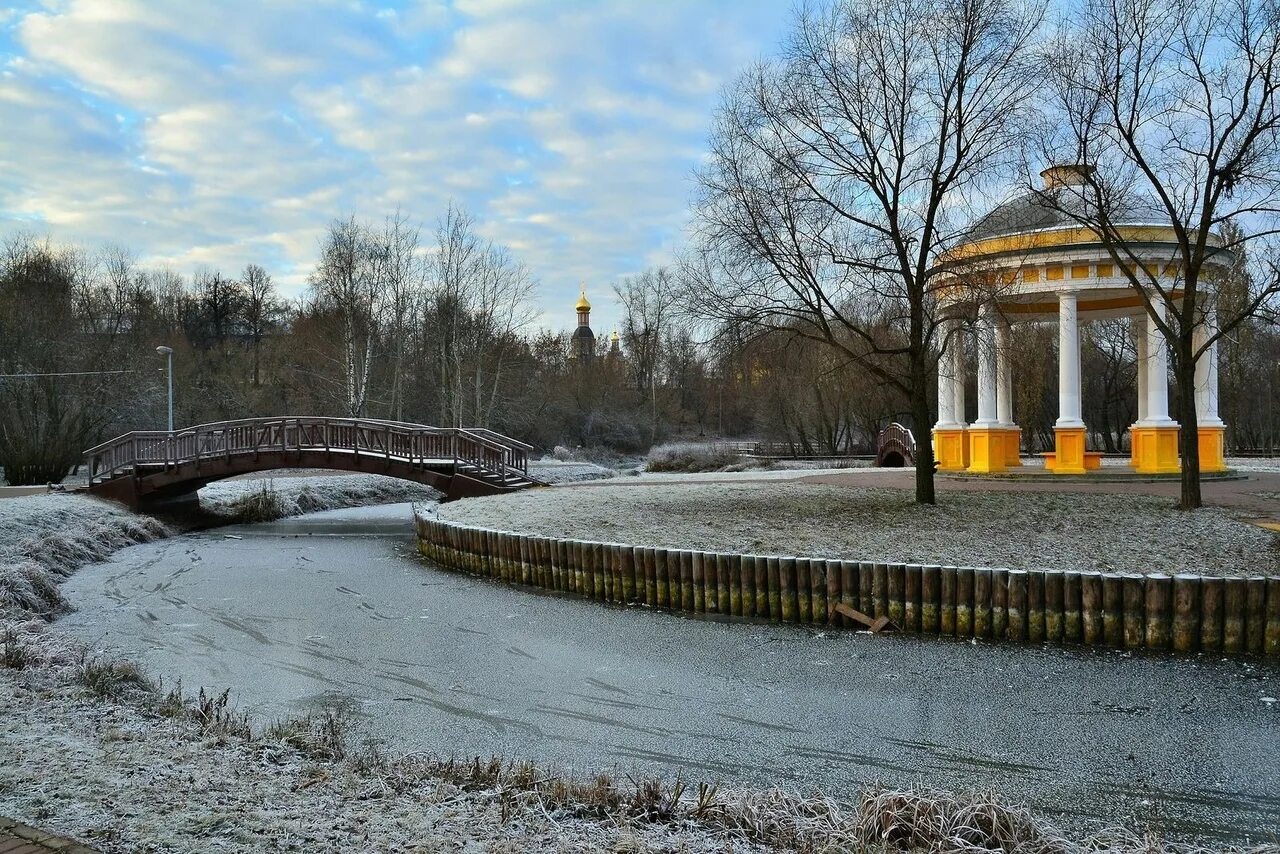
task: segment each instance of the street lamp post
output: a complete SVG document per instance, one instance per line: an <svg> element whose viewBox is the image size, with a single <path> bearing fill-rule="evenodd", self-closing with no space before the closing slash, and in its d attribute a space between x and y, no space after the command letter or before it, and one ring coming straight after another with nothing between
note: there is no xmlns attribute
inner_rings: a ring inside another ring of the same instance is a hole
<svg viewBox="0 0 1280 854"><path fill-rule="evenodd" d="M174 403L173 380L173 348L161 345L156 348L157 352L167 357L168 413L168 432L172 434L174 431Z"/></svg>

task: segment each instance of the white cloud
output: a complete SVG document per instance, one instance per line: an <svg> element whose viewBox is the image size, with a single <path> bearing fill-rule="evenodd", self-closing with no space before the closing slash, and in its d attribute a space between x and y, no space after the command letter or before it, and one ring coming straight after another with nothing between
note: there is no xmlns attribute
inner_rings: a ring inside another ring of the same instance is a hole
<svg viewBox="0 0 1280 854"><path fill-rule="evenodd" d="M130 245L140 257L186 269L197 263L235 269L252 260L272 268L278 281L302 287L326 223L347 212L378 219L397 205L430 228L451 199L476 213L488 235L513 247L541 280L547 317L567 317L579 280L587 281L609 323L608 285L616 276L668 258L686 215L690 173L697 165L715 92L742 64L770 46L786 13L770 0L742 4L605 2L586 4L508 0L409 0L405 3L334 0L228 0L218 3L157 3L140 0L72 0L10 22L19 50L0 73L0 127L13 128L0 143L0 226L44 222L61 238Z"/></svg>

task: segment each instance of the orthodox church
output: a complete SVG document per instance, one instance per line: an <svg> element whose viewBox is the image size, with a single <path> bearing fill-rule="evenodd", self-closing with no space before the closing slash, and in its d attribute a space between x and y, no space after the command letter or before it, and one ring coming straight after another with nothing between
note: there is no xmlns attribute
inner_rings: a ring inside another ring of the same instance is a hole
<svg viewBox="0 0 1280 854"><path fill-rule="evenodd" d="M571 336L569 357L585 364L593 360L596 356L595 335L590 325L591 305L585 294L585 284L580 289L580 295L575 307L577 318L577 326ZM621 353L619 332L615 329L609 336L609 357L616 357Z"/></svg>
<svg viewBox="0 0 1280 854"><path fill-rule="evenodd" d="M571 337L571 357L578 359L585 363L594 358L595 352L595 335L590 326L590 319L591 305L585 294L585 284L580 291L580 296L576 304L577 326Z"/></svg>

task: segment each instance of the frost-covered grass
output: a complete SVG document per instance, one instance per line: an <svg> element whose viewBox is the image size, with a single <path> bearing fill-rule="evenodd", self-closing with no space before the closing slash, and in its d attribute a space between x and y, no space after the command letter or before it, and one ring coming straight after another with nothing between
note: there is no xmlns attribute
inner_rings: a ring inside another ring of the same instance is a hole
<svg viewBox="0 0 1280 854"><path fill-rule="evenodd" d="M60 582L85 564L104 559L121 548L168 536L172 530L154 518L138 515L110 502L80 495L50 494L3 499L0 503L0 614L25 614L51 619L69 608L59 590Z"/></svg>
<svg viewBox="0 0 1280 854"><path fill-rule="evenodd" d="M456 502L439 507L440 518L545 535L678 548L875 561L1122 572L1193 572L1212 575L1275 574L1280 571L1280 537L1213 507L1189 513L1174 509L1166 498L1127 494L959 491L943 493L936 506L917 506L905 490L806 483L799 481L693 483L672 477L659 483L575 487Z"/></svg>
<svg viewBox="0 0 1280 854"><path fill-rule="evenodd" d="M313 475L297 476L284 470L281 475L219 481L202 488L199 494L201 509L223 523L257 523L319 511L377 504L439 500L439 492L421 484L379 475Z"/></svg>
<svg viewBox="0 0 1280 854"><path fill-rule="evenodd" d="M529 474L544 483L555 484L609 479L619 476L616 470L592 462L568 460L564 461L551 458L544 458L529 463Z"/></svg>
<svg viewBox="0 0 1280 854"><path fill-rule="evenodd" d="M743 458L735 452L707 443L677 442L656 446L649 451L646 462L646 470L653 472L680 472L685 473L715 471L721 471L728 467L744 464Z"/></svg>
<svg viewBox="0 0 1280 854"><path fill-rule="evenodd" d="M356 744L343 712L331 709L264 727L235 712L226 692L202 692L195 698L132 677L121 691L91 691L79 675L74 648L58 649L57 635L43 624L31 624L26 634L39 665L0 671L0 740L5 746L5 762L0 763L0 814L78 838L107 853L147 850L468 851L513 852L737 852L933 852L947 854L999 851L1011 854L1194 854L1209 850L1275 852L1275 847L1207 849L1121 829L1072 835L993 792L872 786L838 796L776 789L721 789L713 783L670 778L616 779L606 773L582 778L513 758L453 758L435 755L386 756L369 744Z"/></svg>

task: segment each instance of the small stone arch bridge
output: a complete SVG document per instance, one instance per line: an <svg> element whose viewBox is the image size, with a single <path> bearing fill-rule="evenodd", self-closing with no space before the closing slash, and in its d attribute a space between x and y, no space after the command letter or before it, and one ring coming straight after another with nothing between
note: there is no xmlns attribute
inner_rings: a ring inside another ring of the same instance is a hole
<svg viewBox="0 0 1280 854"><path fill-rule="evenodd" d="M276 417L217 422L173 431L133 431L85 451L91 492L138 508L188 497L210 482L242 474L284 468L330 469L386 475L425 484L439 490L447 500L502 493L540 484L528 474L528 456L532 446L487 430L476 428L440 428L408 423L361 419L310 417Z"/></svg>

